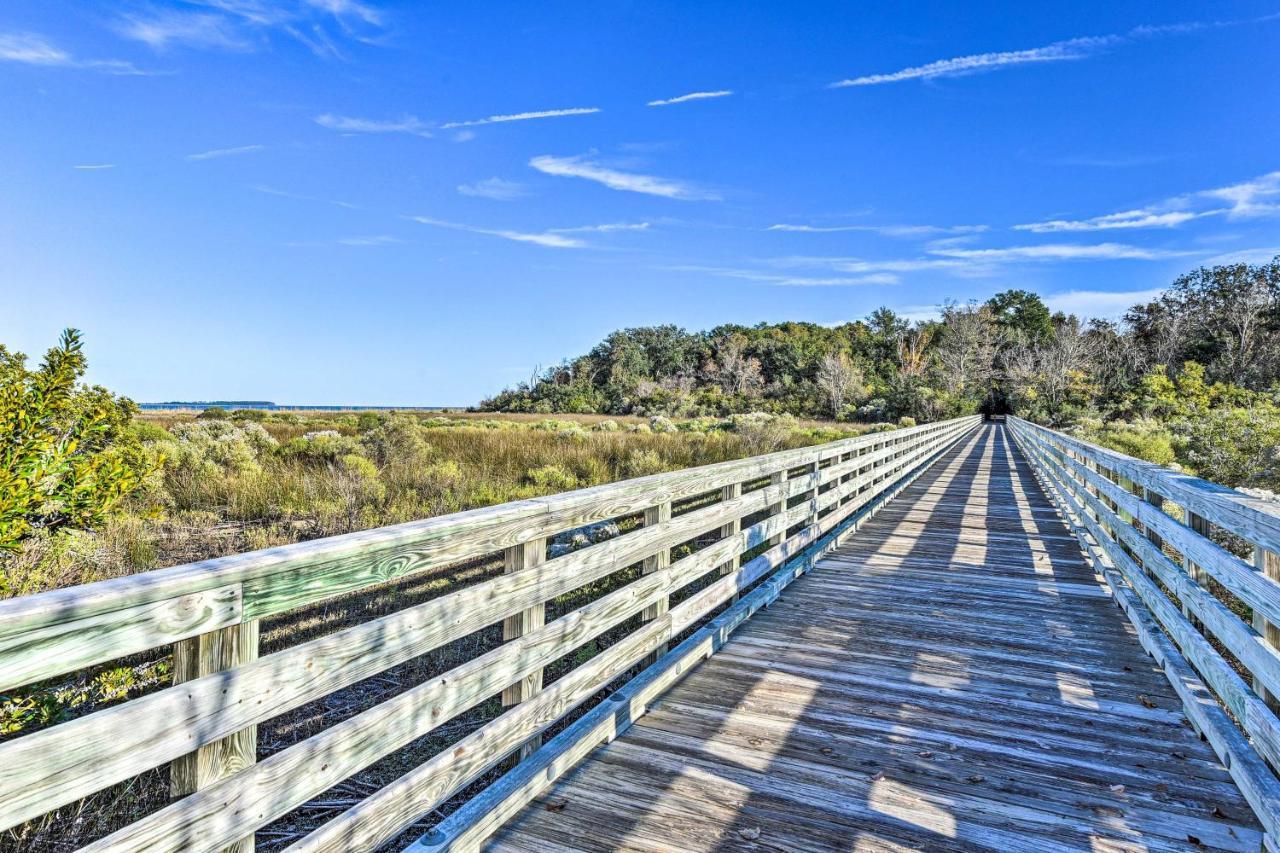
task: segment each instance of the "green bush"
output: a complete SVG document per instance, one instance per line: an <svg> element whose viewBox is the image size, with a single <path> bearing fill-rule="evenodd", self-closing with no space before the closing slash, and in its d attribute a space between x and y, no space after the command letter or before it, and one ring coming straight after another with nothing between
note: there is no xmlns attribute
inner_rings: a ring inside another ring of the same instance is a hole
<svg viewBox="0 0 1280 853"><path fill-rule="evenodd" d="M21 541L38 531L97 527L144 480L156 463L136 440L130 441L128 427L137 407L129 400L114 396L100 387L89 388L78 384L87 366L78 330L65 330L58 345L50 349L39 369L27 369L24 356L0 346L0 551L15 551Z"/></svg>

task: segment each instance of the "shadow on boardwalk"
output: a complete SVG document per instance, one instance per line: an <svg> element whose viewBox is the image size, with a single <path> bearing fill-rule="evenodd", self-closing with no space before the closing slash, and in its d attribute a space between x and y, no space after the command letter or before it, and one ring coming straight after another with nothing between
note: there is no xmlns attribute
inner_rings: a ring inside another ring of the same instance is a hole
<svg viewBox="0 0 1280 853"><path fill-rule="evenodd" d="M1215 757L1187 726L1171 689L1082 559L1078 547L1001 426L988 426L966 439L778 600L739 631L730 643L665 696L647 716L526 809L490 845L495 850L1121 850L1259 850L1261 834L1246 804Z"/></svg>

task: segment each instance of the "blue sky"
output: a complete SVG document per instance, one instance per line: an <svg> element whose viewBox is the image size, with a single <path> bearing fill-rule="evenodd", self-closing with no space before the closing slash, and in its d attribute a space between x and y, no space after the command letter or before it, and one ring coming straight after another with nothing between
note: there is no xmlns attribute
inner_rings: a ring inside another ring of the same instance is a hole
<svg viewBox="0 0 1280 853"><path fill-rule="evenodd" d="M213 0L179 3L6 0L0 17L0 342L38 356L68 324L85 330L93 379L140 400L235 398L300 403L467 404L589 347L615 327L672 322L691 329L789 319L834 323L860 318L880 304L923 317L945 299L983 298L1012 286L1040 291L1055 308L1112 316L1200 263L1280 253L1280 2L1198 3L426 3L341 0Z"/></svg>

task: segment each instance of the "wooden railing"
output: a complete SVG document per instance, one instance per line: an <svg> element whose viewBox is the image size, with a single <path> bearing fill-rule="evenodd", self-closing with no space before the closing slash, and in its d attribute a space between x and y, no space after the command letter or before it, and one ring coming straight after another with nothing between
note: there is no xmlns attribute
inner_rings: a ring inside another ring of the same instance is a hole
<svg viewBox="0 0 1280 853"><path fill-rule="evenodd" d="M1280 721L1275 714L1280 693L1280 633L1280 506L1228 488L1117 453L1011 416L1009 430L1112 589L1114 597L1133 622L1147 651L1157 660L1178 693L1194 726L1210 742L1273 839L1280 836L1280 787L1272 770L1280 767Z"/></svg>
<svg viewBox="0 0 1280 853"><path fill-rule="evenodd" d="M169 765L174 801L85 847L89 850L177 851L252 850L255 831L483 702L501 694L505 711L295 843L290 850L371 849L402 832L464 786L512 755L526 759L421 843L461 849L477 841L586 751L644 712L644 703L722 642L725 636L952 444L978 425L978 418L962 418L465 512L391 527L228 557L0 602L0 691L172 644L175 685L0 744L0 830L13 827L159 766ZM258 657L259 623L284 612L477 558L501 553L504 572L400 611ZM429 680L257 761L255 726L499 623L505 641ZM596 522L629 517L641 522L616 537L549 558L548 542L556 534ZM642 661L659 660L540 749L537 736ZM610 645L547 685L543 669L613 629ZM593 584L605 590L592 600L546 623L546 603Z"/></svg>

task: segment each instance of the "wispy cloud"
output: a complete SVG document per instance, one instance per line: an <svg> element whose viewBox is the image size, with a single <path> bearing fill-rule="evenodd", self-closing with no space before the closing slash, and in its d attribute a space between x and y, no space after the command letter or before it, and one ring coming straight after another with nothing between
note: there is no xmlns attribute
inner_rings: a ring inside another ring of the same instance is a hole
<svg viewBox="0 0 1280 853"><path fill-rule="evenodd" d="M222 15L210 12L170 10L154 10L147 14L132 14L123 16L116 24L116 31L125 38L141 42L158 51L165 51L177 46L235 51L247 51L253 49L255 43L239 32L233 21Z"/></svg>
<svg viewBox="0 0 1280 853"><path fill-rule="evenodd" d="M627 231L644 231L650 228L650 222L641 222L639 223L612 223L562 228L548 229L553 233L607 233Z"/></svg>
<svg viewBox="0 0 1280 853"><path fill-rule="evenodd" d="M528 196L528 189L522 184L502 179L498 177L493 177L470 184L457 185L457 190L461 195L503 201L511 201Z"/></svg>
<svg viewBox="0 0 1280 853"><path fill-rule="evenodd" d="M359 236L340 238L337 242L342 245L358 247L372 247L390 245L403 243L404 241L396 237L388 235L376 235L372 236Z"/></svg>
<svg viewBox="0 0 1280 853"><path fill-rule="evenodd" d="M259 144L209 150L185 156L188 161L200 161L241 155L265 150L265 146Z"/></svg>
<svg viewBox="0 0 1280 853"><path fill-rule="evenodd" d="M1031 63L1057 62L1084 59L1123 40L1119 35L1070 39L1031 49L975 54L939 60L924 65L909 67L890 73L880 73L845 79L830 84L830 88L838 88L886 84L906 81L966 75Z"/></svg>
<svg viewBox="0 0 1280 853"><path fill-rule="evenodd" d="M1190 34L1204 30L1255 24L1280 19L1280 14L1270 14L1247 19L1183 22L1164 25L1144 25L1132 28L1125 33L1081 37L1057 41L1044 46L1027 49L973 54L939 60L922 65L907 67L894 72L871 74L842 80L829 84L829 88L864 86L976 74L1019 65L1081 60L1094 56L1110 48L1138 40Z"/></svg>
<svg viewBox="0 0 1280 853"><path fill-rule="evenodd" d="M655 100L647 102L647 106L652 107L663 106L677 104L699 100L719 98L733 95L735 93L731 90L716 90L714 91L699 91L686 94L671 98Z"/></svg>
<svg viewBox="0 0 1280 853"><path fill-rule="evenodd" d="M77 170L92 171L113 169L116 168L116 164L112 163L106 163L102 164L81 164L73 165L73 169Z"/></svg>
<svg viewBox="0 0 1280 853"><path fill-rule="evenodd" d="M1232 218L1247 218L1280 214L1280 171L1274 171L1254 179L1221 188L1205 191L1200 195L1229 203L1227 215Z"/></svg>
<svg viewBox="0 0 1280 853"><path fill-rule="evenodd" d="M1124 315L1127 310L1137 304L1145 304L1158 297L1163 292L1160 288L1118 292L1089 290L1075 290L1044 296L1044 302L1052 311L1059 311L1085 318L1116 319Z"/></svg>
<svg viewBox="0 0 1280 853"><path fill-rule="evenodd" d="M671 271L700 273L721 277L760 282L774 286L799 287L838 287L888 285L896 284L899 280L898 276L888 273L877 273L853 277L848 276L836 277L810 277L775 274L734 268L694 265L678 265L663 268Z"/></svg>
<svg viewBox="0 0 1280 853"><path fill-rule="evenodd" d="M263 185L251 185L250 189L256 192L300 201L317 202L354 210L360 210L359 206L348 202L295 193Z"/></svg>
<svg viewBox="0 0 1280 853"><path fill-rule="evenodd" d="M408 114L397 119L387 120L372 119L326 114L315 117L314 121L323 127L345 133L359 134L404 133L425 137L431 137L430 126Z"/></svg>
<svg viewBox="0 0 1280 853"><path fill-rule="evenodd" d="M1237 264L1241 263L1255 265L1262 265L1270 263L1274 259L1280 256L1280 245L1267 247L1261 247L1237 250L1208 258L1203 262L1204 266L1215 266Z"/></svg>
<svg viewBox="0 0 1280 853"><path fill-rule="evenodd" d="M564 236L558 233L550 232L530 233L504 229L491 229L451 222L420 216L411 216L410 219L425 225L497 237L513 241L528 243L550 248L584 248L588 245L581 240Z"/></svg>
<svg viewBox="0 0 1280 853"><path fill-rule="evenodd" d="M154 73L139 69L129 62L114 60L80 59L63 49L56 46L41 36L33 33L0 33L0 61L36 66L88 70L120 76L144 76Z"/></svg>
<svg viewBox="0 0 1280 853"><path fill-rule="evenodd" d="M1194 252L1145 248L1119 243L1101 243L1097 244L1049 244L1002 248L967 249L946 247L931 249L931 254L954 259L993 262L1088 260L1160 260L1198 254Z"/></svg>
<svg viewBox="0 0 1280 853"><path fill-rule="evenodd" d="M1076 232L1174 227L1200 218L1223 215L1230 219L1244 219L1280 215L1280 170L1224 187L1178 195L1149 206L1077 220L1059 219L1015 225L1013 229L1035 233Z"/></svg>
<svg viewBox="0 0 1280 853"><path fill-rule="evenodd" d="M621 171L586 159L580 156L562 157L543 155L530 159L530 166L546 174L562 177L575 177L597 182L611 189L652 195L681 200L719 200L719 195L677 180Z"/></svg>
<svg viewBox="0 0 1280 853"><path fill-rule="evenodd" d="M448 122L442 125L443 129L463 128L498 123L532 120L591 114L601 112L601 108L591 107L589 108L574 108L538 111L501 115L495 115L480 119Z"/></svg>
<svg viewBox="0 0 1280 853"><path fill-rule="evenodd" d="M772 231L806 233L866 232L879 234L883 236L907 238L973 234L988 231L988 226L980 225L937 226L931 225L852 225L822 226L787 224L774 224L765 230Z"/></svg>
<svg viewBox="0 0 1280 853"><path fill-rule="evenodd" d="M1172 227L1208 214L1183 211L1158 212L1150 209L1136 209L1079 220L1055 220L1015 225L1013 229L1037 233L1070 232Z"/></svg>
<svg viewBox="0 0 1280 853"><path fill-rule="evenodd" d="M373 7L355 0L189 0L188 5L199 8L173 9L152 8L122 15L116 22L116 29L123 36L146 44L159 52L179 47L213 50L252 51L269 43L271 34L287 36L322 58L345 58L339 43L346 40L372 43L364 33L383 26L382 14Z"/></svg>

